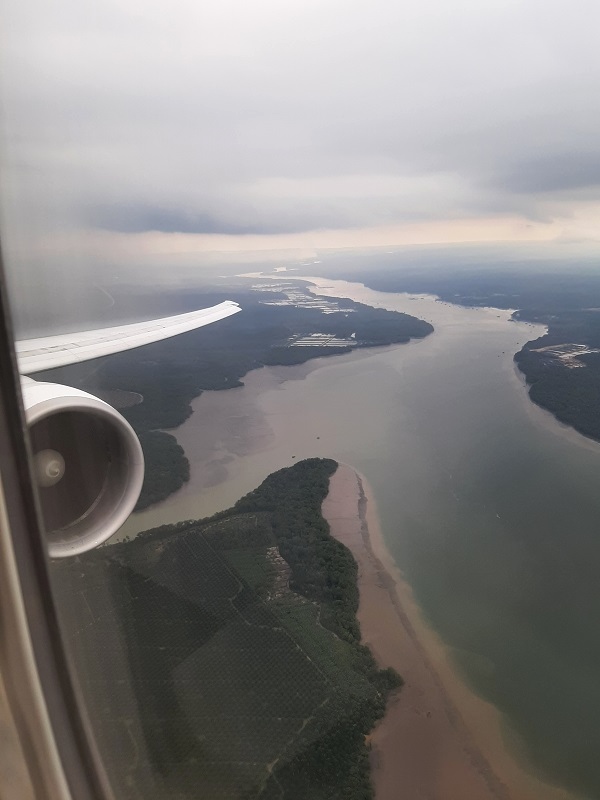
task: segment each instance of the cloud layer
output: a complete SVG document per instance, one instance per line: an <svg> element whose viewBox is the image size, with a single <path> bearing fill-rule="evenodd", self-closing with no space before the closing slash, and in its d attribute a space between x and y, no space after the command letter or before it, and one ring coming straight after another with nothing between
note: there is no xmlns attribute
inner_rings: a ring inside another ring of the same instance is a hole
<svg viewBox="0 0 600 800"><path fill-rule="evenodd" d="M277 237L329 230L360 230L506 218L541 227L585 213L587 236L600 198L600 5L593 0L576 0L568 4L554 0L422 0L416 4L391 0L265 0L200 3L190 0L61 0L21 0L9 9L4 23L3 65L5 108L5 218L14 248L96 230L135 235L151 232L209 237Z"/></svg>

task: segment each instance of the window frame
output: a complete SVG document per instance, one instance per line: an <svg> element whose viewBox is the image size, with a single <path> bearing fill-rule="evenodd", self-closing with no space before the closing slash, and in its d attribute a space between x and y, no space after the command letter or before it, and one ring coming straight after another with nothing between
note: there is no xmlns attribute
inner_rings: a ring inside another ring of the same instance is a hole
<svg viewBox="0 0 600 800"><path fill-rule="evenodd" d="M30 471L30 448L21 395L20 379L17 367L7 285L0 247L0 670L8 701L19 737L34 795L38 800L113 800L114 796L97 750L78 687L75 673L65 650L58 616L51 589L47 551L36 495Z"/></svg>

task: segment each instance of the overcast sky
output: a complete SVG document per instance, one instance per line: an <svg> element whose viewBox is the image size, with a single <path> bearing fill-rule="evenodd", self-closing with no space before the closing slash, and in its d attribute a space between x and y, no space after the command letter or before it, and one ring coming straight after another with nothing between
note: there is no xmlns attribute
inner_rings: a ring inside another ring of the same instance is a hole
<svg viewBox="0 0 600 800"><path fill-rule="evenodd" d="M6 239L14 258L25 262L39 253L74 261L95 256L141 263L193 255L201 251L484 240L600 240L600 4L595 0L421 0L412 3L399 0L168 0L5 0L3 14L4 176Z"/></svg>

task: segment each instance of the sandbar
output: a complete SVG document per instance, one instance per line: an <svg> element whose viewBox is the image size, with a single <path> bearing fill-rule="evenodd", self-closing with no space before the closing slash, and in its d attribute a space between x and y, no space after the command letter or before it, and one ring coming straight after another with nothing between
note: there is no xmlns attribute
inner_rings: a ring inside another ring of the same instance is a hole
<svg viewBox="0 0 600 800"><path fill-rule="evenodd" d="M363 642L369 647L381 667L393 666L404 678L404 686L391 697L384 717L369 736L371 767L376 800L573 800L573 794L544 782L524 769L503 741L500 713L494 707L471 692L452 667L447 650L439 638L425 623L406 583L386 547L371 490L365 478L347 465L340 465L330 481L330 492L323 504L323 514L329 523L332 535L348 547L358 563L360 600L358 614Z"/></svg>

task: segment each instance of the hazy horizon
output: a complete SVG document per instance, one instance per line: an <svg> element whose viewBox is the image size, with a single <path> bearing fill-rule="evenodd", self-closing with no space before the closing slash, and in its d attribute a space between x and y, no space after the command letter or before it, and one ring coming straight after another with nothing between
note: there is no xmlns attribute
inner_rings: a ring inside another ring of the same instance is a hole
<svg viewBox="0 0 600 800"><path fill-rule="evenodd" d="M583 0L568 5L527 0L480 4L467 0L449 6L441 0L412 4L293 0L284 5L268 0L249 5L232 0L207 6L179 0L170 5L132 0L110 3L26 0L5 8L2 66L4 141L3 245L13 270L64 267L74 272L96 266L137 270L208 263L210 252L229 257L244 253L313 252L323 248L532 242L559 248L574 245L589 255L598 253L600 208L600 62L595 34L600 22L600 6Z"/></svg>

